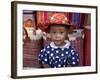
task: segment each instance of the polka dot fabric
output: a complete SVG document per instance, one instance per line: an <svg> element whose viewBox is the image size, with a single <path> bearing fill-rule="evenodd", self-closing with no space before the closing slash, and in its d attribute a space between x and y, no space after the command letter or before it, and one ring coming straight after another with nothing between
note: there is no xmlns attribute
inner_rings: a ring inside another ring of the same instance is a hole
<svg viewBox="0 0 100 80"><path fill-rule="evenodd" d="M49 45L50 46L48 46L42 50L41 49L41 53L39 55L39 62L42 64L48 64L50 67L55 68L63 67L72 66L78 66L79 64L79 55L77 51L72 47L71 46L64 48L54 48Z"/></svg>

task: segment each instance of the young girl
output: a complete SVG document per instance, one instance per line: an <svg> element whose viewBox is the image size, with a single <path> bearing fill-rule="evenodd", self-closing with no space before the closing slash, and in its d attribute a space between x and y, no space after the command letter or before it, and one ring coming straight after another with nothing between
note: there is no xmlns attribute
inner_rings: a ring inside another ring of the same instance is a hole
<svg viewBox="0 0 100 80"><path fill-rule="evenodd" d="M50 32L51 38L51 42L48 46L41 50L41 53L39 55L39 60L40 64L43 64L43 67L47 67L48 66L52 68L64 67L71 66L78 66L79 64L79 55L77 51L75 51L77 50L73 48L68 40L67 39L66 41L67 37L70 27L70 25L67 18L64 14L58 13L56 13L52 15L50 19L50 24L48 25Z"/></svg>
<svg viewBox="0 0 100 80"><path fill-rule="evenodd" d="M39 29L36 30L35 22L31 19L27 19L24 23L24 29L26 29L28 36L30 39L31 40L38 40L42 38L43 36L43 32Z"/></svg>

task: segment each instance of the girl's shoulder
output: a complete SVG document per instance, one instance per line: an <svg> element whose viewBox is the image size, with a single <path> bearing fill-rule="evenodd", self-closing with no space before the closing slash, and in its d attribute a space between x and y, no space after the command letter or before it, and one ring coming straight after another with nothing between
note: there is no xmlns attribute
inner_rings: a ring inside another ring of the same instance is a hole
<svg viewBox="0 0 100 80"><path fill-rule="evenodd" d="M46 51L51 49L50 43L49 45L45 46L42 50Z"/></svg>

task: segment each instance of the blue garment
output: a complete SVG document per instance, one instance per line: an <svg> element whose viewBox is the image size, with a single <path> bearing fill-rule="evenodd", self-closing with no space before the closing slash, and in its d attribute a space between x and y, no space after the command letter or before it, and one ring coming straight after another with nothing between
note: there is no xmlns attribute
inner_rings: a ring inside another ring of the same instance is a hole
<svg viewBox="0 0 100 80"><path fill-rule="evenodd" d="M74 13L74 17L73 15L74 19L74 24L76 27L76 29L79 25L80 21L80 13Z"/></svg>
<svg viewBox="0 0 100 80"><path fill-rule="evenodd" d="M50 46L52 45L48 45L46 48L42 49L40 54L39 55L39 62L42 64L47 64L51 67L54 68L54 67L58 68L59 67L74 66L78 66L79 64L79 55L77 51L71 46L69 46L65 48L54 48Z"/></svg>

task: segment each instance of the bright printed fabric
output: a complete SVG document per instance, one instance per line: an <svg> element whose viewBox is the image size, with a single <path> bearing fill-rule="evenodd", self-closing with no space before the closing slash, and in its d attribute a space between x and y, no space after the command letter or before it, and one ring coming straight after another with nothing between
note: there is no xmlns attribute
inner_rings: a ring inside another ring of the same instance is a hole
<svg viewBox="0 0 100 80"><path fill-rule="evenodd" d="M84 25L91 24L91 15L87 13L73 13L67 12L65 13L63 12L70 21L74 24L74 28L77 29L84 28ZM42 11L38 11L37 14L37 23L44 23L45 24L51 16L53 14L58 12L52 12Z"/></svg>
<svg viewBox="0 0 100 80"><path fill-rule="evenodd" d="M64 48L54 48L50 46L52 45L48 45L47 47L42 50L41 51L40 55L39 56L39 62L42 64L48 64L50 67L55 68L63 67L72 66L78 66L79 64L79 55L77 51L71 46Z"/></svg>

